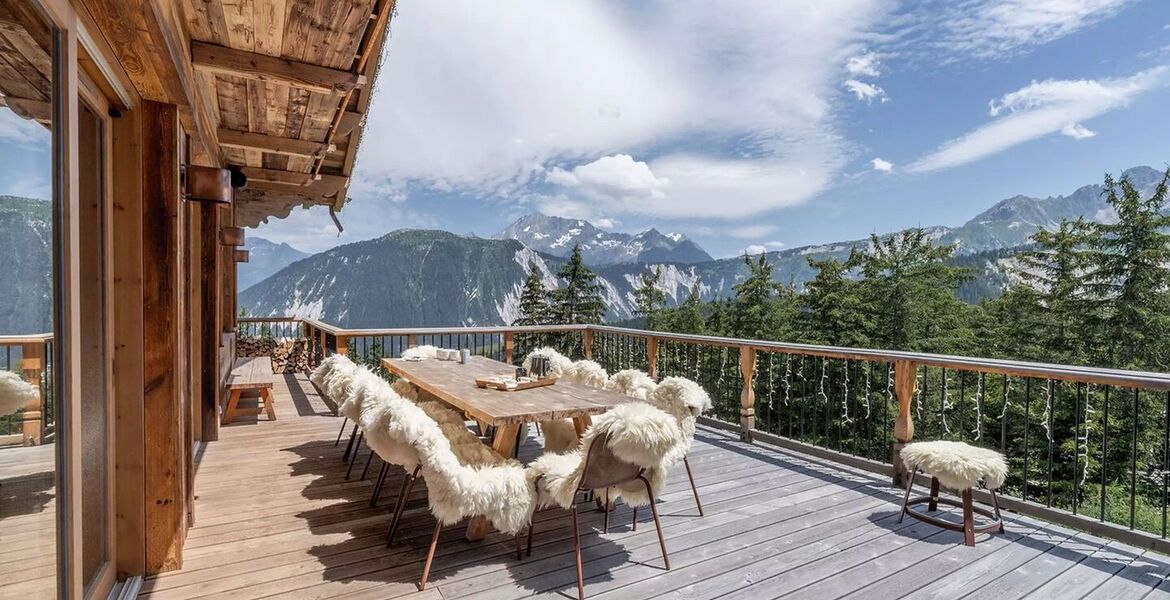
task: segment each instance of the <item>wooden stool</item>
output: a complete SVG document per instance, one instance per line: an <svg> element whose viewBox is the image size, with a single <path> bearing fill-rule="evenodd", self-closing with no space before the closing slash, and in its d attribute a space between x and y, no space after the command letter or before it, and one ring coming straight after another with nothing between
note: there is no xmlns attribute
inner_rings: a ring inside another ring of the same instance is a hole
<svg viewBox="0 0 1170 600"><path fill-rule="evenodd" d="M234 362L229 382L230 396L222 421L224 425L231 423L236 416L249 415L257 415L265 411L269 420L276 420L271 391L274 386L271 367L271 359L267 357L237 358ZM264 408L259 407L242 409L237 406L245 391L257 391Z"/></svg>
<svg viewBox="0 0 1170 600"><path fill-rule="evenodd" d="M964 545L975 546L975 533L1005 532L998 504L997 491L1002 485L1007 473L1006 461L1000 453L959 442L940 441L909 444L902 449L901 456L909 477L898 523L907 515L945 529L964 532ZM939 503L961 508L963 512L963 523L955 523L915 510L910 506L928 503L928 512L936 511ZM914 479L919 469L931 477L930 495L911 498ZM992 510L973 505L972 489L983 481L991 496ZM958 490L961 500L940 496L939 492L942 486ZM974 520L975 513L988 518L990 522L976 527Z"/></svg>

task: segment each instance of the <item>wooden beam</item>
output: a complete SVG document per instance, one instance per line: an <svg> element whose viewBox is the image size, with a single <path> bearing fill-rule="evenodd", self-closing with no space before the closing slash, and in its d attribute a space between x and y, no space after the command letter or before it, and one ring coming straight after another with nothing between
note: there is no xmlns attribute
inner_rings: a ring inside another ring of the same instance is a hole
<svg viewBox="0 0 1170 600"><path fill-rule="evenodd" d="M19 117L28 120L34 120L41 123L50 123L52 116L52 108L51 103L39 100L27 99L12 97L0 96L0 107L6 107Z"/></svg>
<svg viewBox="0 0 1170 600"><path fill-rule="evenodd" d="M304 184L285 183L260 180L255 181L249 180L248 189L269 192L285 192L319 198L330 196L337 193L347 182L348 178L339 176L319 175L320 180Z"/></svg>
<svg viewBox="0 0 1170 600"><path fill-rule="evenodd" d="M249 251L245 250L233 250L233 258L234 262L239 263L245 263L249 262L250 258Z"/></svg>
<svg viewBox="0 0 1170 600"><path fill-rule="evenodd" d="M203 367L201 372L202 392L199 402L203 441L213 441L219 438L219 398L221 393L220 382L224 379L220 373L221 311L220 305L222 301L221 280L222 267L220 262L221 248L215 232L220 231L221 215L226 209L216 204L201 204L200 287L201 312L200 327L200 350Z"/></svg>
<svg viewBox="0 0 1170 600"><path fill-rule="evenodd" d="M348 135L363 124L365 116L362 112L348 111L343 114L337 135L338 137L342 137Z"/></svg>
<svg viewBox="0 0 1170 600"><path fill-rule="evenodd" d="M366 85L366 76L347 71L250 52L202 42L194 41L191 45L192 62L196 68L210 72L276 83L323 94L342 94Z"/></svg>
<svg viewBox="0 0 1170 600"><path fill-rule="evenodd" d="M186 494L184 488L185 454L190 442L184 439L184 418L182 405L181 358L182 288L180 260L181 236L179 169L179 127L177 106L144 100L142 107L144 160L150 166L142 172L143 200L142 214L143 228L142 260L145 266L143 277L145 458L146 472L146 569L149 574L181 568L187 523Z"/></svg>
<svg viewBox="0 0 1170 600"><path fill-rule="evenodd" d="M244 246L246 242L246 236L245 229L240 227L224 227L219 230L219 242L224 245L229 246ZM216 221L218 227L218 218Z"/></svg>
<svg viewBox="0 0 1170 600"><path fill-rule="evenodd" d="M335 145L312 141L288 138L258 133L246 132L220 128L217 132L219 143L223 146L262 150L268 152L292 156L313 157L323 156L336 150Z"/></svg>

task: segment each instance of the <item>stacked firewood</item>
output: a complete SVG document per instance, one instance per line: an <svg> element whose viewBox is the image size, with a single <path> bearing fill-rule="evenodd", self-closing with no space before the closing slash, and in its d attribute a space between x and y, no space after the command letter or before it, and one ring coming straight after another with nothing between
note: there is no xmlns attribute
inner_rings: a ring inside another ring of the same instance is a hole
<svg viewBox="0 0 1170 600"><path fill-rule="evenodd" d="M246 337L238 339L236 343L237 357L269 356L272 360L273 372L277 374L300 372L309 370L307 341L303 339L276 339L265 337Z"/></svg>

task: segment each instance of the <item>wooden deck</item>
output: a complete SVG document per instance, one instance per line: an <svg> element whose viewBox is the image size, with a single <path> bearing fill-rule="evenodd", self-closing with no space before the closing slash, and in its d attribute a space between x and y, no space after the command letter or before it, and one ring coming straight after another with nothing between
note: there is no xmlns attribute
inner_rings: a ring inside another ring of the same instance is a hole
<svg viewBox="0 0 1170 600"><path fill-rule="evenodd" d="M649 511L640 511L638 532L630 532L628 507L616 509L609 535L600 535L601 512L583 512L586 588L588 598L869 598L1112 598L1128 600L1170 598L1170 558L1026 518L1007 514L1007 535L979 536L975 549L961 546L961 535L910 520L897 524L899 495L883 479L769 447L746 445L721 432L701 430L691 460L707 514L699 519L682 469L672 474L659 505L673 570L664 572ZM279 421L245 418L223 429L221 440L206 447L196 475L196 522L187 539L183 569L146 580L143 598L468 598L575 597L573 551L567 514L557 509L538 513L533 556L517 562L511 540L495 532L479 543L464 542L461 527L444 530L428 590L419 593L415 587L433 523L425 506L425 491L416 486L395 548L383 544L390 508L403 473L395 469L378 508L367 507L376 461L368 478L346 480L341 448L333 445L340 424L301 376L278 376L275 392ZM531 438L522 450L527 457L539 452L538 442Z"/></svg>
<svg viewBox="0 0 1170 600"><path fill-rule="evenodd" d="M21 598L25 600L55 597L56 558L55 447L52 443L33 447L10 446L0 448L0 598Z"/></svg>

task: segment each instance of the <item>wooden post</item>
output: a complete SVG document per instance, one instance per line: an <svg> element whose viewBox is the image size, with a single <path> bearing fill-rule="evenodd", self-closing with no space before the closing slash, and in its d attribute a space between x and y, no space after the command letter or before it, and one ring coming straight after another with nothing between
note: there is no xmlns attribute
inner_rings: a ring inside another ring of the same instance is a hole
<svg viewBox="0 0 1170 600"><path fill-rule="evenodd" d="M186 496L184 487L185 455L190 443L182 437L185 430L182 403L181 361L182 285L180 261L181 249L179 178L179 127L177 106L145 100L141 107L143 118L143 149L148 166L143 171L143 237L142 260L146 267L143 274L144 368L145 459L146 473L146 569L149 574L181 568L187 521Z"/></svg>
<svg viewBox="0 0 1170 600"><path fill-rule="evenodd" d="M302 329L306 344L307 359L306 361L309 369L313 369L317 366L316 355L316 330L306 322L302 322Z"/></svg>
<svg viewBox="0 0 1170 600"><path fill-rule="evenodd" d="M321 352L322 361L327 355L327 332L322 329L319 332L319 341Z"/></svg>
<svg viewBox="0 0 1170 600"><path fill-rule="evenodd" d="M894 433L895 441L892 454L893 474L893 484L898 487L904 487L910 480L900 458L900 453L904 445L912 441L914 434L914 425L912 417L911 402L916 390L917 378L917 364L911 361L901 360L895 362L895 391L898 402L898 413L894 425Z"/></svg>
<svg viewBox="0 0 1170 600"><path fill-rule="evenodd" d="M503 334L503 352L504 362L508 364L513 364L513 356L515 345L514 332L508 331Z"/></svg>
<svg viewBox="0 0 1170 600"><path fill-rule="evenodd" d="M335 338L334 352L338 354L344 355L348 355L348 340L347 336L336 335Z"/></svg>
<svg viewBox="0 0 1170 600"><path fill-rule="evenodd" d="M755 420L755 396L753 382L756 365L756 352L753 348L745 346L740 348L740 366L743 379L743 386L741 394L741 440L751 443Z"/></svg>
<svg viewBox="0 0 1170 600"><path fill-rule="evenodd" d="M417 335L413 334L409 334L407 337L407 348L413 348L418 346L418 340Z"/></svg>
<svg viewBox="0 0 1170 600"><path fill-rule="evenodd" d="M222 252L217 235L220 229L220 206L203 202L199 207L201 215L200 240L200 284L201 318L200 326L202 365L200 376L202 381L202 397L200 401L200 413L203 441L213 441L218 439L220 418L218 413L219 399L222 393L220 386L222 379L219 371L221 338L221 326L222 310L220 304L223 300L221 286L222 281L220 259Z"/></svg>
<svg viewBox="0 0 1170 600"><path fill-rule="evenodd" d="M24 406L25 410L22 415L22 445L27 446L40 445L42 441L44 399L42 393L43 388L41 382L45 361L45 343L26 343L21 345L22 361L22 369L25 380L37 390L37 399Z"/></svg>
<svg viewBox="0 0 1170 600"><path fill-rule="evenodd" d="M648 337L646 341L646 347L648 366L648 374L651 379L657 381L659 377L658 369L659 341L657 337Z"/></svg>
<svg viewBox="0 0 1170 600"><path fill-rule="evenodd" d="M585 329L582 333L582 339L585 358L591 360L593 359L594 337L595 332L591 329Z"/></svg>

